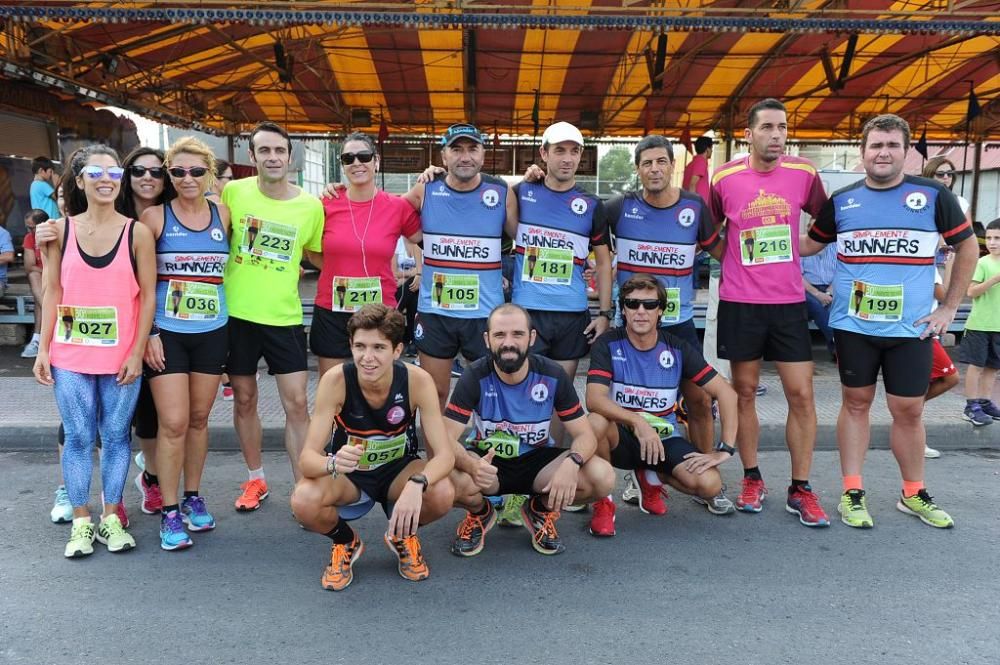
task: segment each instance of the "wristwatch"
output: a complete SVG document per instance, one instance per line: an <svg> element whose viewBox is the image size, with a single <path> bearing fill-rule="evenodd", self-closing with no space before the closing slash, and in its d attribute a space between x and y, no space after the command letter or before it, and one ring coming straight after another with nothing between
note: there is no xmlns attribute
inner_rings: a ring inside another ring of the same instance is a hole
<svg viewBox="0 0 1000 665"><path fill-rule="evenodd" d="M417 483L422 485L422 492L426 492L428 485L428 481L425 475L419 473L411 475L408 479L409 482Z"/></svg>
<svg viewBox="0 0 1000 665"><path fill-rule="evenodd" d="M606 310L601 310L597 312L597 316L602 316L611 321L614 319L614 309L610 309Z"/></svg>
<svg viewBox="0 0 1000 665"><path fill-rule="evenodd" d="M716 451L720 451L728 453L730 456L734 456L738 450L736 448L729 445L720 440L715 447Z"/></svg>
<svg viewBox="0 0 1000 665"><path fill-rule="evenodd" d="M585 463L584 459L583 459L582 455L577 452L570 452L567 457L572 461L579 467L582 467Z"/></svg>

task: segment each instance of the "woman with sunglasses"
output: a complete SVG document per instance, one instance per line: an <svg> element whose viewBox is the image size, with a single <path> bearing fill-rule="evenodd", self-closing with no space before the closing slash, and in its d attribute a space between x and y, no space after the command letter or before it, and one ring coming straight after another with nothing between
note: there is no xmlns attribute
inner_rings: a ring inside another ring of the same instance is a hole
<svg viewBox="0 0 1000 665"><path fill-rule="evenodd" d="M165 168L177 197L146 209L141 218L156 239L157 275L155 322L160 334L151 338L146 350L146 373L154 398L159 424L156 449L162 500L160 535L162 549L169 551L188 548L193 543L185 528L197 532L215 529L215 523L199 490L208 448L208 418L217 394L228 351L227 310L222 278L229 252L229 209L207 198L215 177L215 157L203 142L187 136L174 143L166 153ZM182 469L184 477L184 499L179 502L178 489Z"/></svg>
<svg viewBox="0 0 1000 665"><path fill-rule="evenodd" d="M352 314L366 304L380 302L389 307L396 307L396 283L391 264L400 235L415 243L422 241L418 212L404 199L378 190L374 181L380 165L373 140L363 133L352 133L345 138L340 158L347 183L346 189L336 198L323 198L325 217L322 254L307 252L310 262L321 267L310 337L311 350L318 356L320 375L351 358L347 322Z"/></svg>
<svg viewBox="0 0 1000 665"><path fill-rule="evenodd" d="M956 177L956 169L953 163L945 156L937 156L927 161L922 171L921 176L935 180L946 186L950 190L954 189L953 188ZM970 207L969 201L959 194L955 194L961 208L967 219L969 219Z"/></svg>
<svg viewBox="0 0 1000 665"><path fill-rule="evenodd" d="M115 205L124 173L116 153L106 146L96 145L80 150L69 163L73 176L65 192L68 217L55 221L56 241L46 244L46 297L43 302L43 334L33 373L41 384L55 386L55 396L65 430L65 444L62 459L64 481L73 509L73 526L64 554L71 558L92 555L94 537L112 552L127 551L136 545L117 514L130 462L130 425L141 381L142 358L153 317L155 298L155 259L153 238L148 229L116 211ZM102 441L101 470L104 507L101 520L95 532L88 506L93 461L92 452L99 429Z"/></svg>

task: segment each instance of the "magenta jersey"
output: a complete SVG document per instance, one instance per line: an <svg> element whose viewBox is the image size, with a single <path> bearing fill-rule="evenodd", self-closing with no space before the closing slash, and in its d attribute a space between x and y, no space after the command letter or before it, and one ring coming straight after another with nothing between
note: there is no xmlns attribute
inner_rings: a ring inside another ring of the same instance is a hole
<svg viewBox="0 0 1000 665"><path fill-rule="evenodd" d="M808 160L790 156L782 156L777 167L769 172L757 172L750 167L749 157L727 163L716 172L712 180L711 207L716 219L726 223L726 248L722 260L722 280L720 286L720 300L758 304L783 304L803 302L805 298L801 275L799 253L800 218L803 211L815 218L827 198L822 183L814 167Z"/></svg>

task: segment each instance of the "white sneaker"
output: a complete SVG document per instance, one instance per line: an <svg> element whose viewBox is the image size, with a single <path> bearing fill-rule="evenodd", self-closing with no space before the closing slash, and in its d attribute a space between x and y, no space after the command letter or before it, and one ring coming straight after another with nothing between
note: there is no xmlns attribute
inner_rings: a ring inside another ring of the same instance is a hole
<svg viewBox="0 0 1000 665"><path fill-rule="evenodd" d="M68 523L73 521L73 510L66 490L64 486L60 485L55 492L55 500L50 513L50 518L53 523Z"/></svg>
<svg viewBox="0 0 1000 665"><path fill-rule="evenodd" d="M145 461L143 452L139 451L135 456L134 460L137 467L139 468L140 472L145 471Z"/></svg>
<svg viewBox="0 0 1000 665"><path fill-rule="evenodd" d="M622 500L626 503L637 505L640 492L638 485L634 478L633 472L627 472L624 477L625 482L625 486L622 491Z"/></svg>
<svg viewBox="0 0 1000 665"><path fill-rule="evenodd" d="M939 458L942 454L938 450L925 446L924 457L928 459L934 459Z"/></svg>
<svg viewBox="0 0 1000 665"><path fill-rule="evenodd" d="M39 341L33 339L25 346L21 353L21 358L33 358L37 357L39 349Z"/></svg>
<svg viewBox="0 0 1000 665"><path fill-rule="evenodd" d="M735 513L735 507L733 503L725 494L725 487L717 496L707 500L697 496L692 496L693 501L706 507L709 512L715 515L725 515Z"/></svg>

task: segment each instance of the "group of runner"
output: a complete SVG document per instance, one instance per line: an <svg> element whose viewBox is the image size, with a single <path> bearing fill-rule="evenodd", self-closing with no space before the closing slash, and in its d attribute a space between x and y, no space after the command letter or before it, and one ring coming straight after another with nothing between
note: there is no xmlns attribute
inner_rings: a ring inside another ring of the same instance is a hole
<svg viewBox="0 0 1000 665"><path fill-rule="evenodd" d="M750 108L746 132L752 153L717 170L707 200L673 186L674 155L668 139L649 135L634 148L641 191L603 202L575 183L585 141L577 128L559 121L544 132L540 157L545 166L514 187L483 173L484 136L469 123L450 126L440 141L444 173L431 173L400 198L374 186L380 160L371 138L352 133L341 152L347 188L322 202L287 182L292 143L283 127L261 122L249 137L257 176L228 183L218 204L207 198L217 166L210 152L194 138L178 141L162 161L175 193L134 220L114 210L124 169L105 147L84 148L72 161L66 217L37 235L46 257L46 295L36 377L54 385L67 434L62 464L74 520L66 557L90 555L95 534L87 506L91 450L100 429L105 507L95 536L115 552L135 546L118 515L128 460L128 427L143 359L159 422L155 445L156 475L144 471L140 488L159 485L162 548L182 549L215 524L198 487L207 448L207 419L224 369L233 381L235 426L248 469L235 509L255 511L270 492L262 466L256 375L261 356L275 376L286 418L285 442L296 483L290 502L298 522L334 543L321 583L328 589L345 589L364 546L349 524L380 502L390 521L384 538L405 578L418 581L430 574L415 532L459 505L466 509L450 550L461 557L479 554L498 517L491 496L526 497L517 510L537 552L556 555L565 549L555 523L570 505L593 501L590 529L595 536L615 536L614 467L632 472L643 512L663 514L666 483L691 496L714 514L761 511L767 491L757 460L759 429L755 405L761 360L775 361L788 405L786 440L793 463L785 507L809 527L830 523L808 480L816 434L812 354L798 257L838 243L830 325L835 329L844 399L837 431L845 488L838 508L846 525L871 526L861 475L876 377L882 370L893 420L892 445L904 482L897 507L936 527L952 525L924 488L922 404L930 378L931 336L946 331L971 275L977 249L971 228L947 187L901 173L910 130L896 115L877 116L861 135L865 180L828 198L812 164L784 154L788 118L781 102L768 98ZM721 261L718 355L732 364L732 387L704 359L693 321L693 274L699 249ZM415 339L420 367L401 363L405 321L396 310L391 260L399 237L423 245ZM312 418L306 400L307 354L298 283L302 258L321 268L311 339L321 375ZM951 283L938 309L930 310L938 238L956 248ZM717 468L738 451L745 470L734 507ZM504 234L513 239L512 303L504 304L501 248ZM593 251L600 312L590 319L584 272ZM585 412L571 381L580 359L590 354ZM616 256L621 327L607 330L614 317L612 255ZM470 363L449 396L452 362L459 353ZM687 439L678 434L678 396L687 403ZM806 236L800 234L800 211L816 217ZM718 403L722 435L716 444L712 402ZM421 433L428 458L417 455ZM183 470L184 496L176 496Z"/></svg>

